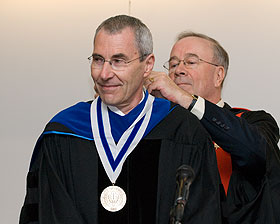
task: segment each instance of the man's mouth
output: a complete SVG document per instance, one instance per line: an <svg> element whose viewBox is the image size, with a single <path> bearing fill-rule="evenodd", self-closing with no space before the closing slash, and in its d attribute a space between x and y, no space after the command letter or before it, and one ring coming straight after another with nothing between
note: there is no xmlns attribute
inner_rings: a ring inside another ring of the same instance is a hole
<svg viewBox="0 0 280 224"><path fill-rule="evenodd" d="M106 92L107 91L113 91L119 87L121 85L113 84L99 84L100 88L104 91Z"/></svg>
<svg viewBox="0 0 280 224"><path fill-rule="evenodd" d="M192 85L190 83L175 83L179 86L181 86Z"/></svg>

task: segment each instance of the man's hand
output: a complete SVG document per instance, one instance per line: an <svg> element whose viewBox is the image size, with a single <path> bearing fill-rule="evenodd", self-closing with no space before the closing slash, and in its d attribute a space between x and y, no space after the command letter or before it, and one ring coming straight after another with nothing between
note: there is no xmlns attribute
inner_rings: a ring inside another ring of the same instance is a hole
<svg viewBox="0 0 280 224"><path fill-rule="evenodd" d="M170 79L168 75L163 72L158 72L152 71L150 75L146 78L144 84L149 93L155 96L156 97L164 98L168 100L178 104L186 108L188 108L193 99L191 95L187 92L183 90L179 87Z"/></svg>

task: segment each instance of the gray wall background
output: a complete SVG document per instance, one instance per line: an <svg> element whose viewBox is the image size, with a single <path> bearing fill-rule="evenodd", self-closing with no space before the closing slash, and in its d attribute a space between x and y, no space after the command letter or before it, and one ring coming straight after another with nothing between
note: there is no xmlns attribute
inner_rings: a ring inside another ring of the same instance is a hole
<svg viewBox="0 0 280 224"><path fill-rule="evenodd" d="M79 101L84 101L92 99L93 94L92 83L87 58L92 52L92 39L95 29L104 19L117 14L130 14L139 18L151 29L154 39L154 52L156 56L155 70L163 70L162 65L169 57L169 53L176 35L183 30L191 30L208 34L220 41L230 55L230 67L228 76L224 87L223 98L233 106L244 107L254 110L263 109L271 113L279 123L280 119L278 97L280 93L279 86L280 75L279 71L280 33L279 25L280 17L280 1L274 0L259 1L247 0L227 0L197 1L175 0L170 1L148 0L131 0L130 11L128 0L101 1L91 0L0 0L0 103L1 107L0 144L0 170L1 174L0 197L1 223L17 223L19 214L24 198L25 192L26 176L32 151L37 138L43 129L47 121L58 111Z"/></svg>

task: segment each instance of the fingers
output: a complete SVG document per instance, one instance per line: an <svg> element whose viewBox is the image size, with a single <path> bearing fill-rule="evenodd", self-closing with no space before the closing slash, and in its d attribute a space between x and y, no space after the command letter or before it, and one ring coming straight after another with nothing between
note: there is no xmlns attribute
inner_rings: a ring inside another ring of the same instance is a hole
<svg viewBox="0 0 280 224"><path fill-rule="evenodd" d="M159 78L155 76L155 72L154 74L150 74L146 79L144 83L145 87L150 94L156 97L160 98L164 98L161 93L159 89L158 90L159 86L157 82L155 81L160 79Z"/></svg>
<svg viewBox="0 0 280 224"><path fill-rule="evenodd" d="M160 98L166 99L161 93L159 90L153 90L149 93L155 97Z"/></svg>
<svg viewBox="0 0 280 224"><path fill-rule="evenodd" d="M145 86L148 92L152 95L156 97L163 98L165 98L163 94L162 93L162 89L167 85L165 84L166 80L164 80L168 77L165 73L161 72L155 72L153 71L146 79L144 83Z"/></svg>
<svg viewBox="0 0 280 224"><path fill-rule="evenodd" d="M147 75L147 78L145 80L145 85L146 87L155 82L158 80L161 80L167 77L167 75L165 73L161 72L152 71L148 77Z"/></svg>
<svg viewBox="0 0 280 224"><path fill-rule="evenodd" d="M146 89L147 89L150 94L151 90L149 92L150 86L154 81L154 78L152 76L148 76L144 81L144 85Z"/></svg>

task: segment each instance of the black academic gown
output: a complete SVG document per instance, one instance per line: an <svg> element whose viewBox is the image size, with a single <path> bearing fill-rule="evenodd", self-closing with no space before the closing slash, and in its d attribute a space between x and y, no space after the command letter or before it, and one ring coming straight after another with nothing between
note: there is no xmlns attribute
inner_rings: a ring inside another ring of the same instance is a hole
<svg viewBox="0 0 280 224"><path fill-rule="evenodd" d="M279 129L276 122L271 115L263 111L250 111L243 109L233 109L227 103L223 109L205 100L205 113L201 121L204 127L208 130L214 141L226 151L231 153L233 169L232 175L230 180L227 198L222 199L223 205L224 215L226 219L225 223L236 224L236 223L245 224L273 224L280 223L280 153L277 144L279 140ZM240 119L234 115L243 112Z"/></svg>
<svg viewBox="0 0 280 224"><path fill-rule="evenodd" d="M176 191L176 171L180 165L185 164L191 166L195 173L196 177L191 186L188 202L185 207L183 223L194 224L221 224L221 209L220 202L219 177L212 140L196 118L186 110L177 106L172 108L167 116L147 135L140 142L124 163L122 171L115 184L124 189L127 195L127 203L121 211L113 213L107 211L100 205L99 198L102 190L111 184L103 169L96 150L94 140L77 134L66 126L56 122L52 122L48 124L43 135L38 142L34 151L29 173L27 179L27 193L20 217L20 223L61 224L92 224L96 223L147 224L151 223L164 224L169 223L169 213L174 203Z"/></svg>

